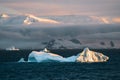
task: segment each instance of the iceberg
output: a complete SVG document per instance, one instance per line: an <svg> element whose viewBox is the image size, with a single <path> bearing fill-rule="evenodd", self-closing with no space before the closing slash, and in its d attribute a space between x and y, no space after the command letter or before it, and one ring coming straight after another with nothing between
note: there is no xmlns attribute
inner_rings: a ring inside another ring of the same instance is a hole
<svg viewBox="0 0 120 80"><path fill-rule="evenodd" d="M72 56L65 58L57 54L52 53L48 50L45 48L44 50L40 51L33 51L29 54L28 58L28 62L104 62L108 60L110 58L106 56L101 53L96 52L92 51L91 51L87 48L84 49L82 53L80 53L76 56Z"/></svg>
<svg viewBox="0 0 120 80"><path fill-rule="evenodd" d="M77 56L69 56L71 57L64 58L64 62L76 62L76 60Z"/></svg>
<svg viewBox="0 0 120 80"><path fill-rule="evenodd" d="M61 56L57 54L51 53L50 52L50 51L45 48L45 49L39 52L37 51L33 51L29 54L28 58L28 62L64 62L64 58Z"/></svg>
<svg viewBox="0 0 120 80"><path fill-rule="evenodd" d="M14 47L14 46L10 47L5 49L7 50L14 51L18 51L19 49Z"/></svg>
<svg viewBox="0 0 120 80"><path fill-rule="evenodd" d="M25 58L21 58L18 62L27 62L23 59Z"/></svg>
<svg viewBox="0 0 120 80"><path fill-rule="evenodd" d="M80 52L77 56L77 57L76 61L79 62L105 62L110 58L106 56L101 53L93 51L90 51L89 48L85 48L81 54Z"/></svg>

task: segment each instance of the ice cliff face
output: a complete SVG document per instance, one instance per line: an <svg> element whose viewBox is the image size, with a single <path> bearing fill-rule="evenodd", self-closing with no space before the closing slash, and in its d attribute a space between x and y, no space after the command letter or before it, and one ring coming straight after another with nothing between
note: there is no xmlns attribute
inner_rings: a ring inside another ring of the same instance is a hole
<svg viewBox="0 0 120 80"><path fill-rule="evenodd" d="M78 54L77 56L78 56L76 60L78 62L104 62L108 60L110 58L106 56L101 53L96 52L92 51L91 51L87 48L85 48L82 53Z"/></svg>

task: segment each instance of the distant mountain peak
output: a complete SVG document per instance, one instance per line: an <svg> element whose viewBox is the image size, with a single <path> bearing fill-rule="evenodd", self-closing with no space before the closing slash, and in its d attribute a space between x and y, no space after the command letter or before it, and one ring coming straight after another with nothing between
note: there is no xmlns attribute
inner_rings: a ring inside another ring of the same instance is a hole
<svg viewBox="0 0 120 80"><path fill-rule="evenodd" d="M110 24L110 20L106 17L102 17L94 16L88 16L94 20L96 20L100 22L100 23L109 24Z"/></svg>
<svg viewBox="0 0 120 80"><path fill-rule="evenodd" d="M32 22L36 22L37 20L37 22L48 23L59 24L59 22L51 19L40 18L35 16L31 14L24 14L27 16L25 20L24 19L24 23L31 24Z"/></svg>
<svg viewBox="0 0 120 80"><path fill-rule="evenodd" d="M59 24L59 22L55 20L44 18L42 18L35 16L31 14L6 14L4 13L0 15L0 24L9 25L21 25L25 24L29 25L34 24ZM8 17L9 17L9 18L8 19Z"/></svg>
<svg viewBox="0 0 120 80"><path fill-rule="evenodd" d="M0 17L4 18L8 18L9 17L6 13L2 13L0 16Z"/></svg>
<svg viewBox="0 0 120 80"><path fill-rule="evenodd" d="M29 17L28 15L23 22L25 23L23 24L28 24L29 25L36 21L37 23L38 21L34 19Z"/></svg>
<svg viewBox="0 0 120 80"><path fill-rule="evenodd" d="M60 16L50 16L47 18L52 19L53 19L58 21L62 23L69 24L79 25L83 25L96 24L112 24L113 23L111 19L112 19L112 18L105 16L95 16L81 15L62 15Z"/></svg>

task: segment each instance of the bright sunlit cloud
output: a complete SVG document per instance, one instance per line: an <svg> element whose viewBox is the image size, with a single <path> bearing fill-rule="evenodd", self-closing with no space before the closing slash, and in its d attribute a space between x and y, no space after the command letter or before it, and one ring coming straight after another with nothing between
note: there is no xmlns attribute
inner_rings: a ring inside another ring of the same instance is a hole
<svg viewBox="0 0 120 80"><path fill-rule="evenodd" d="M120 23L120 17L116 18L113 18L113 22Z"/></svg>

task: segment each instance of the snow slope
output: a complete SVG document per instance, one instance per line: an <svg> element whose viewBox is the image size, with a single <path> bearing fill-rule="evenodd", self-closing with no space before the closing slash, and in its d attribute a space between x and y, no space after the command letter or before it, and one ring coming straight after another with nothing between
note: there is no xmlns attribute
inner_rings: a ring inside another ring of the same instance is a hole
<svg viewBox="0 0 120 80"><path fill-rule="evenodd" d="M80 25L84 25L85 23L85 25L92 24L109 24L113 23L111 19L107 17L97 16L93 16L79 15L65 15L61 16L46 16L46 18L53 19L63 23L68 24Z"/></svg>
<svg viewBox="0 0 120 80"><path fill-rule="evenodd" d="M51 19L46 19L37 17L31 14L26 14L27 17L26 18L24 21L24 23L29 24L31 24L36 21L38 22L45 23L51 23L56 24L60 23L56 21Z"/></svg>
<svg viewBox="0 0 120 80"><path fill-rule="evenodd" d="M1 14L0 19L0 24L7 25L21 25L26 24L27 25L34 24L38 23L37 24L45 23L43 24L59 24L59 22L51 19L44 18L40 18L35 16L31 14L20 14L22 15L18 14L20 15L14 14Z"/></svg>
<svg viewBox="0 0 120 80"><path fill-rule="evenodd" d="M0 15L0 24L4 24L8 25L12 24L13 25L27 24L27 25L39 23L40 25L40 23L49 24L60 24L65 25L63 24L76 25L82 25L97 24L111 24L113 23L111 19L111 18L104 17L100 16L93 16L77 15L71 15L55 16L45 16L37 17L31 14L6 14L4 13Z"/></svg>
<svg viewBox="0 0 120 80"><path fill-rule="evenodd" d="M101 53L96 52L92 51L91 51L87 48L85 48L82 53L78 54L78 56L76 60L78 62L105 62L110 58L106 56Z"/></svg>

